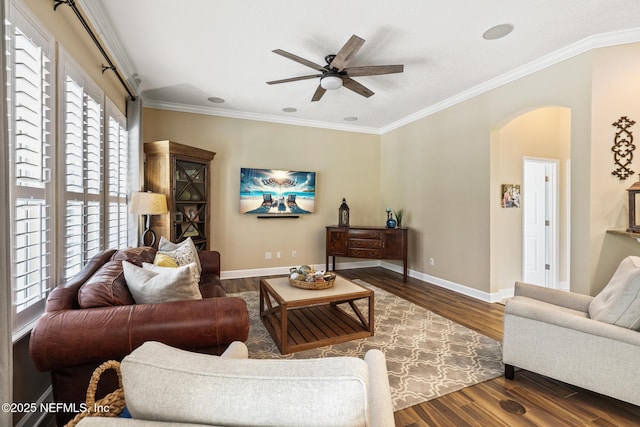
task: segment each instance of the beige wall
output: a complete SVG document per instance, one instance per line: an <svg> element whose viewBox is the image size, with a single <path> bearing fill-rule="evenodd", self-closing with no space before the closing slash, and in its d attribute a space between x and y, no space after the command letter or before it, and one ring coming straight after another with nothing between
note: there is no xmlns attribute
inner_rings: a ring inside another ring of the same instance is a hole
<svg viewBox="0 0 640 427"><path fill-rule="evenodd" d="M592 295L603 286L622 256L640 249L632 239L606 235L606 228L625 228L626 188L632 182L620 183L610 175L613 163L610 150L613 136L611 124L621 115L640 118L640 103L634 102L640 74L638 43L585 53L379 136L148 109L144 113L144 140L170 139L219 152L214 162L213 185L218 191L214 201L213 246L223 252L223 269L233 271L264 269L308 262L321 263L324 258L324 226L336 222L337 206L344 195L352 209L352 224L384 224L384 206L405 210L405 223L410 229L410 268L418 278L437 278L474 290L487 297L496 295L518 272L499 269L506 263L520 265L519 254L502 248L494 208L497 204L492 178L501 155L491 150L492 137L511 120L527 112L549 106L563 107L568 117L547 120L569 121L570 134L558 138L570 138L570 153L552 154L571 159L570 249L570 270L561 274L571 278L571 290ZM318 171L318 213L288 223L255 219L238 213L239 167L260 167ZM266 252L281 251L283 259L264 261ZM528 149L519 154L546 157L552 155ZM290 259L292 249L298 252L298 259Z"/></svg>
<svg viewBox="0 0 640 427"><path fill-rule="evenodd" d="M606 234L607 229L625 229L628 225L628 194L625 190L638 180L640 169L640 148L636 148L631 168L635 171L635 175L625 180L620 180L610 173L615 169L611 148L614 142L614 136L617 129L611 125L624 115L637 122L631 129L635 138L635 145L639 147L640 125L640 44L636 43L597 50L593 51L593 102L591 127L592 131L592 147L591 202L590 206L591 218L589 233L592 250L590 275L591 283L590 293L595 294L605 286L621 259L628 255L640 255L640 244L634 239Z"/></svg>
<svg viewBox="0 0 640 427"><path fill-rule="evenodd" d="M402 205L407 212L407 225L414 229L411 244L410 268L429 276L434 276L488 294L497 292L500 285L491 283L491 269L498 263L512 260L502 259L491 244L492 233L496 233L496 227L491 227L491 206L496 203L490 187L491 165L491 132L524 112L540 107L553 105L571 108L572 169L574 180L580 184L573 186L572 200L575 207L572 211L572 278L587 279L589 275L588 217L574 215L589 206L590 142L590 122L591 54L584 54L523 78L383 135L381 150L382 195L395 194L392 205ZM428 258L434 258L435 266L429 266ZM588 291L588 287L577 290Z"/></svg>
<svg viewBox="0 0 640 427"><path fill-rule="evenodd" d="M380 163L379 136L373 135L261 122L145 108L143 115L144 141L167 139L216 152L212 170L213 205L212 210L212 247L222 253L222 270L238 275L243 270L257 270L304 264L320 264L324 269L325 251L325 226L338 223L338 206L344 196L350 205L351 225L383 225L386 218L380 194ZM239 213L240 167L248 167L316 172L316 214L301 215L299 219L258 219L253 215ZM264 252L272 252L274 259L264 260ZM298 253L296 258L290 257L294 250ZM278 250L282 257L276 260Z"/></svg>
<svg viewBox="0 0 640 427"><path fill-rule="evenodd" d="M523 208L500 208L501 184L517 184L521 186L523 199L527 190L523 183L523 158L539 158L557 161L558 199L558 265L558 281L563 282L567 281L568 272L567 267L567 202L568 188L567 169L570 153L570 126L571 116L569 108L553 107L544 107L525 113L493 132L491 144L492 155L491 172L491 219L492 229L491 238L498 240L493 243L492 259L496 261L493 265L491 275L492 292L513 288L515 280L522 280L523 216Z"/></svg>

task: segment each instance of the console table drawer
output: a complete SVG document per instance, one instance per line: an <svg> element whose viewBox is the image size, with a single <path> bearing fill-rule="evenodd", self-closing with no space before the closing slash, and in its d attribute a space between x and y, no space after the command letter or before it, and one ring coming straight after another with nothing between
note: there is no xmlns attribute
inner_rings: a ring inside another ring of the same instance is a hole
<svg viewBox="0 0 640 427"><path fill-rule="evenodd" d="M408 228L400 228L390 229L386 227L374 226L353 227L347 226L326 226L326 270L329 271L329 259L333 256L333 271L336 267L336 257L364 258L368 259L403 260L403 281L407 281L408 273L407 250Z"/></svg>
<svg viewBox="0 0 640 427"><path fill-rule="evenodd" d="M369 249L353 248L349 248L347 252L347 257L364 258L370 258L374 259L381 258L381 251L378 249Z"/></svg>
<svg viewBox="0 0 640 427"><path fill-rule="evenodd" d="M375 239L356 239L350 238L348 241L348 248L358 248L377 249L381 248L382 241Z"/></svg>
<svg viewBox="0 0 640 427"><path fill-rule="evenodd" d="M381 232L378 230L368 230L362 229L358 230L350 229L349 232L349 239L376 239L381 240L382 238Z"/></svg>

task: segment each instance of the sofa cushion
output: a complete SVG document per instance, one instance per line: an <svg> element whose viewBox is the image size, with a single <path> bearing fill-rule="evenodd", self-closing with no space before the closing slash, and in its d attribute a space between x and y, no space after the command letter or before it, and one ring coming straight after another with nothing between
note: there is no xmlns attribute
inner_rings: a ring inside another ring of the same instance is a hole
<svg viewBox="0 0 640 427"><path fill-rule="evenodd" d="M640 330L640 257L632 256L628 256L619 265L613 276L605 288L595 297L589 306L589 315L592 319L635 330Z"/></svg>
<svg viewBox="0 0 640 427"><path fill-rule="evenodd" d="M123 385L129 411L137 419L221 425L284 426L369 426L367 397L368 383L368 368L365 360L349 357L294 360L253 359L229 359L179 350L156 342L146 342L123 359L121 366Z"/></svg>
<svg viewBox="0 0 640 427"><path fill-rule="evenodd" d="M108 306L129 305L135 303L133 298L128 288L123 274L122 261L125 260L136 265L141 266L143 262L152 262L155 254L155 249L148 247L139 247L118 251L84 283L79 290L77 295L78 303L81 308L88 308Z"/></svg>
<svg viewBox="0 0 640 427"><path fill-rule="evenodd" d="M122 262L125 279L136 304L149 304L188 300L203 299L199 291L197 281L193 278L192 266L186 266L175 268L153 266L157 271L154 271L136 266L126 261Z"/></svg>
<svg viewBox="0 0 640 427"><path fill-rule="evenodd" d="M161 236L158 248L158 253L169 256L175 260L180 266L189 264L195 262L198 269L198 274L202 273L202 268L196 247L193 241L190 237L179 243L174 243L167 239Z"/></svg>

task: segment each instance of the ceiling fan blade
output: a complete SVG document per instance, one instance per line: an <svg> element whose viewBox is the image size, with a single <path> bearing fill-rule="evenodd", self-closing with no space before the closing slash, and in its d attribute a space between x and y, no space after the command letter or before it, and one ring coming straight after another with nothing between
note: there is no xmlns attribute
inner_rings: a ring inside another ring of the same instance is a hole
<svg viewBox="0 0 640 427"><path fill-rule="evenodd" d="M351 37L340 50L335 56L329 65L329 68L335 68L341 71L345 68L347 64L353 55L355 55L362 46L364 44L365 40L353 34Z"/></svg>
<svg viewBox="0 0 640 427"><path fill-rule="evenodd" d="M321 87L319 84L313 96L311 101L313 102L315 101L319 101L327 90Z"/></svg>
<svg viewBox="0 0 640 427"><path fill-rule="evenodd" d="M266 82L266 83L270 85L290 82L309 79L320 77L323 75L321 74L316 74L314 75L308 75L296 77Z"/></svg>
<svg viewBox="0 0 640 427"><path fill-rule="evenodd" d="M399 73L403 73L404 65L380 65L378 66L366 66L354 67L346 68L345 70L349 76L353 77L377 75Z"/></svg>
<svg viewBox="0 0 640 427"><path fill-rule="evenodd" d="M318 71L326 71L326 69L320 65L317 64L305 59L298 56L282 50L281 49L277 49L272 52L280 55L299 63L305 65Z"/></svg>
<svg viewBox="0 0 640 427"><path fill-rule="evenodd" d="M367 98L373 95L374 92L352 79L346 76L342 77L343 82L343 86Z"/></svg>

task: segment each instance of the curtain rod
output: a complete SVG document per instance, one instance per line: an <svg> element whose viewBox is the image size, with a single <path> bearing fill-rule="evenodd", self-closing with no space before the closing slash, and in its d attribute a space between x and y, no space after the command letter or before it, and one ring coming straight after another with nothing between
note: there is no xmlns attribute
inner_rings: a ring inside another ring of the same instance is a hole
<svg viewBox="0 0 640 427"><path fill-rule="evenodd" d="M109 65L110 66L101 65L103 74L107 70L112 70L133 101L137 98L132 92L113 63L97 38L80 12L76 5L74 0L54 0L54 12L60 4L65 4L69 5L101 53Z"/></svg>

